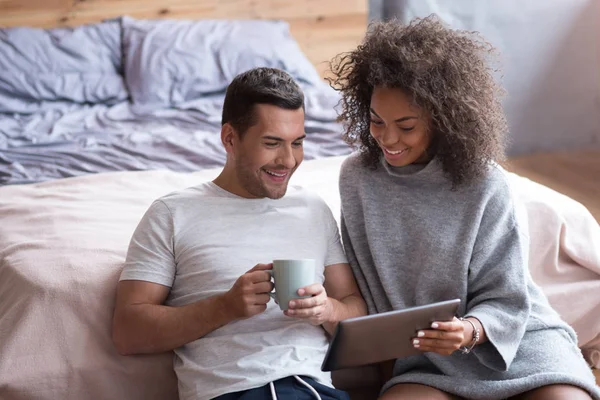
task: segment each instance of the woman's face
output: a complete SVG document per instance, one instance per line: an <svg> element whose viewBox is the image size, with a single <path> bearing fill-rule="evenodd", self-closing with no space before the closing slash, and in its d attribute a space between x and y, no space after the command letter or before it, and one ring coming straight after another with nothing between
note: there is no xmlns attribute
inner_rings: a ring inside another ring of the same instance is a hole
<svg viewBox="0 0 600 400"><path fill-rule="evenodd" d="M370 106L370 133L379 145L387 162L393 166L404 166L415 163L423 163L429 161L427 150L431 142L428 119L424 112L419 108L411 104L410 98L400 89L395 88L377 87L373 91Z"/></svg>

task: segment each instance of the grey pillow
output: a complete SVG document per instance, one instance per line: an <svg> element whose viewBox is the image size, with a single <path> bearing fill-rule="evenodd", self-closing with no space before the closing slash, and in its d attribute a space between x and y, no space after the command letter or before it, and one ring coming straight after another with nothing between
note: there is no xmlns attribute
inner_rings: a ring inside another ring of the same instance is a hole
<svg viewBox="0 0 600 400"><path fill-rule="evenodd" d="M52 108L54 103L74 102L79 103L101 103L110 104L127 99L128 95L122 76L121 28L119 20L111 20L102 23L71 28L41 29L24 27L0 29L0 112L19 113L31 113Z"/></svg>
<svg viewBox="0 0 600 400"><path fill-rule="evenodd" d="M254 67L267 66L285 70L303 85L316 85L321 81L318 72L302 52L295 40L290 36L288 23L281 21L247 20L205 20L197 21L175 20L139 20L123 17L123 40L125 63L125 81L134 103L145 105L174 106L224 91L229 82L238 74Z"/></svg>

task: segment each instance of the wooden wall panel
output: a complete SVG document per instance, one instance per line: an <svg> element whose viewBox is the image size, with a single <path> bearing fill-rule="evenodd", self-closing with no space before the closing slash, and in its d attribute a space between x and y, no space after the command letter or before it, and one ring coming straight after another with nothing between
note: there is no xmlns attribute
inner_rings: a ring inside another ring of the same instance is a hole
<svg viewBox="0 0 600 400"><path fill-rule="evenodd" d="M213 19L281 19L289 22L291 31L305 53L321 73L325 73L328 66L327 62L338 53L350 50L357 45L366 31L367 17L367 0L171 0L167 2L156 0L0 0L0 26L29 26L45 28L65 26L75 26L124 15L138 18Z"/></svg>

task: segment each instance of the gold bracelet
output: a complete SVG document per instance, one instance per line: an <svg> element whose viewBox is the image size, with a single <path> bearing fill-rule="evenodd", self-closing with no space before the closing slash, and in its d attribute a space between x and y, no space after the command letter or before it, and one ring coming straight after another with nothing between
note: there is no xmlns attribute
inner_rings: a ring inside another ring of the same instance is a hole
<svg viewBox="0 0 600 400"><path fill-rule="evenodd" d="M461 347L460 350L463 354L467 354L471 352L479 340L480 338L480 331L476 325L470 320L462 317L458 320L465 321L471 324L473 328L473 335L471 343L468 347L466 346Z"/></svg>

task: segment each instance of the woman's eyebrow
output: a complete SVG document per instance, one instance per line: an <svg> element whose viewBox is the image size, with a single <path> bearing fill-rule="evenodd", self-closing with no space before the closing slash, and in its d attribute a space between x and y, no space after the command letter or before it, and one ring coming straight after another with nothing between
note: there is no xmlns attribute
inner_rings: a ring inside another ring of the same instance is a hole
<svg viewBox="0 0 600 400"><path fill-rule="evenodd" d="M412 119L418 119L418 117L414 116L407 116L394 120L394 122L401 122ZM376 117L381 118L372 108L370 108L370 112L376 116Z"/></svg>

